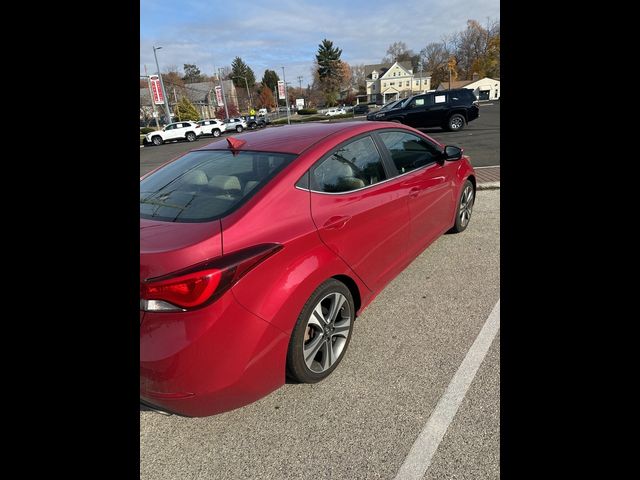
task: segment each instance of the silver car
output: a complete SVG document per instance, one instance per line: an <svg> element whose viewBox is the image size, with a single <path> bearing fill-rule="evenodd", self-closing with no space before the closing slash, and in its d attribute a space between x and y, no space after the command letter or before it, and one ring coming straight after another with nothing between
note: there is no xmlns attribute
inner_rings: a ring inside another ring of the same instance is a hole
<svg viewBox="0 0 640 480"><path fill-rule="evenodd" d="M240 118L229 118L224 120L224 121L226 127L226 131L229 132L234 130L239 133L248 127L247 126L246 121Z"/></svg>

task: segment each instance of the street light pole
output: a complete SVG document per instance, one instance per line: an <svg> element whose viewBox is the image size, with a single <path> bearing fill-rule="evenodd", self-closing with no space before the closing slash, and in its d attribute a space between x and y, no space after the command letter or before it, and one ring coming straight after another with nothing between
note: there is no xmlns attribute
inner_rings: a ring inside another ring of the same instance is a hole
<svg viewBox="0 0 640 480"><path fill-rule="evenodd" d="M283 65L282 67L283 73L283 79L285 91L285 100L287 112L287 121L290 126L290 117L289 106L287 88L285 73L285 69Z"/></svg>
<svg viewBox="0 0 640 480"><path fill-rule="evenodd" d="M156 64L158 77L159 77L164 99L164 104L166 112L167 124L171 123L171 115L165 88L163 80L160 71L156 51L163 48L161 46L159 47L153 46L154 56Z"/></svg>
<svg viewBox="0 0 640 480"><path fill-rule="evenodd" d="M221 73L221 68L219 68L218 71L218 75L221 87L221 89L225 111L226 118L230 118L229 117L226 98Z"/></svg>

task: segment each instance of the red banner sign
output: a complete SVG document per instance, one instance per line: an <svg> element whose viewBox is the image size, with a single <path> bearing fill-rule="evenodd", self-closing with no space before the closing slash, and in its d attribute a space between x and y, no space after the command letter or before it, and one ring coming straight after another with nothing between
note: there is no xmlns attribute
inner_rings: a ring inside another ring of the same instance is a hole
<svg viewBox="0 0 640 480"><path fill-rule="evenodd" d="M218 106L223 106L224 104L222 95L221 86L216 86L215 89L216 99Z"/></svg>
<svg viewBox="0 0 640 480"><path fill-rule="evenodd" d="M278 81L278 95L279 99L285 99L285 88L284 81Z"/></svg>
<svg viewBox="0 0 640 480"><path fill-rule="evenodd" d="M164 104L164 99L162 89L158 75L150 75L149 78L150 89L152 93L153 99L154 104L159 105Z"/></svg>

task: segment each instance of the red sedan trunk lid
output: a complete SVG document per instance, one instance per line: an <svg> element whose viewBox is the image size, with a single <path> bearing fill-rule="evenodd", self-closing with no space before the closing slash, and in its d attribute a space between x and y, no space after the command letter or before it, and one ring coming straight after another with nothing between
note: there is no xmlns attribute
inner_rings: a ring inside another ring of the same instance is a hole
<svg viewBox="0 0 640 480"><path fill-rule="evenodd" d="M222 243L221 222L217 220L211 222L197 223L167 222L144 219L140 218L140 281L168 274L190 266L222 255Z"/></svg>

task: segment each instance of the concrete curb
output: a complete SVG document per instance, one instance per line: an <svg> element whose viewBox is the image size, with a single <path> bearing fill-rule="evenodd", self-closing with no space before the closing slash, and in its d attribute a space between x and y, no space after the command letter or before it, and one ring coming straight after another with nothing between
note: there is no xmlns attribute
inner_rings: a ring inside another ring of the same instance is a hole
<svg viewBox="0 0 640 480"><path fill-rule="evenodd" d="M477 186L477 190L489 190L500 189L500 183L499 181L497 182L491 182L479 183Z"/></svg>

